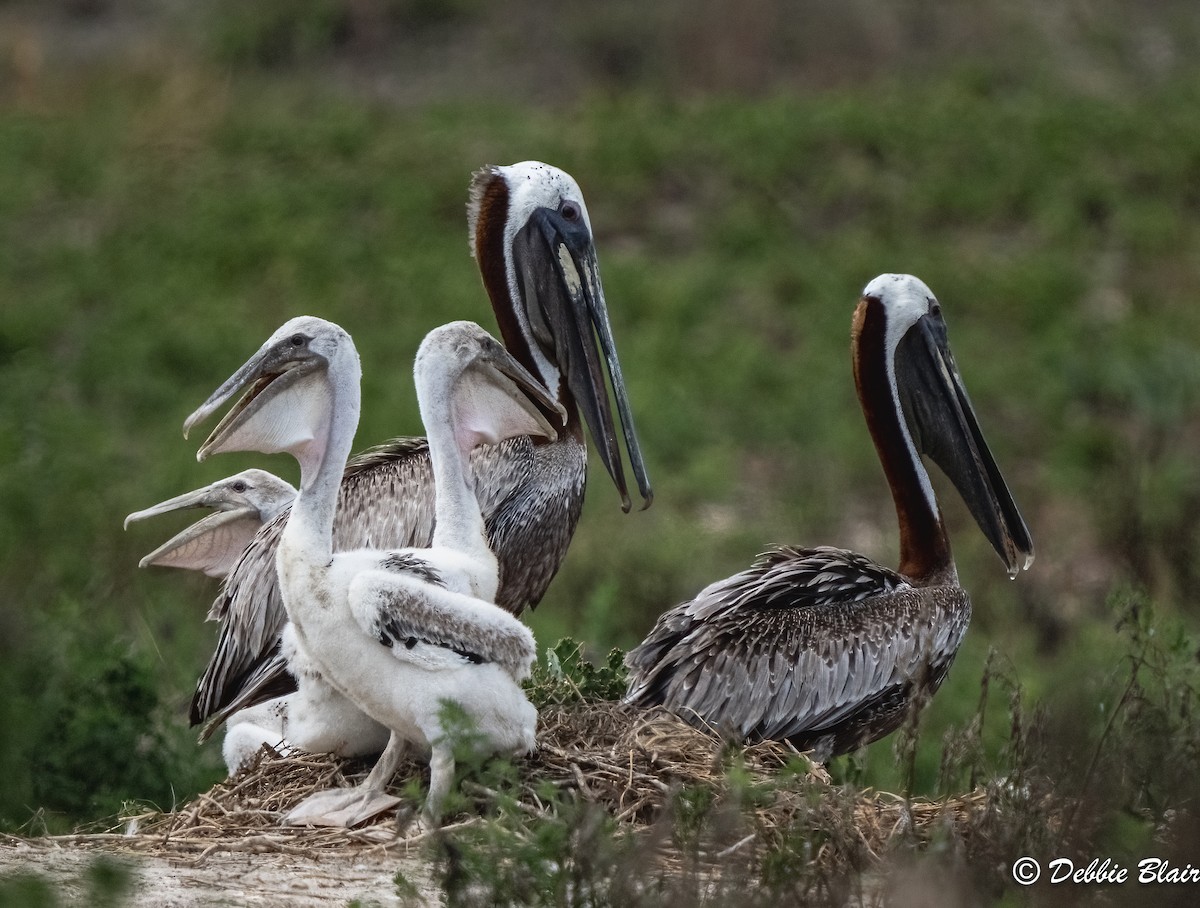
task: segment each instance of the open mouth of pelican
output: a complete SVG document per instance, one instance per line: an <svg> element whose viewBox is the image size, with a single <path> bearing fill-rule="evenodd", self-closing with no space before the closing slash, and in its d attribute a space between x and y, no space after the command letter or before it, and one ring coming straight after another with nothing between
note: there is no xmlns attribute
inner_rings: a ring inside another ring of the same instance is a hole
<svg viewBox="0 0 1200 908"><path fill-rule="evenodd" d="M257 510L249 505L209 514L186 528L139 560L139 567L158 566L201 571L212 577L223 577L262 524Z"/></svg>
<svg viewBox="0 0 1200 908"><path fill-rule="evenodd" d="M328 394L311 380L326 362L325 358L306 350L294 350L285 344L261 350L232 376L199 408L189 416L184 425L185 438L194 426L208 418L238 392L245 389L243 394L219 422L197 453L197 459L203 460L213 453L239 451L255 451L265 453L289 452L313 438L313 427L319 420L318 409Z"/></svg>
<svg viewBox="0 0 1200 908"><path fill-rule="evenodd" d="M214 430L214 435L229 423L236 423L244 412L252 409L252 405L278 380L290 372L296 364L286 364L282 369L264 373L255 378Z"/></svg>
<svg viewBox="0 0 1200 908"><path fill-rule="evenodd" d="M540 431L550 442L557 439L559 430L566 422L566 412L562 405L550 395L546 388L501 347L502 356L490 362L491 367L506 381L514 385L523 398L534 408L535 418L540 424Z"/></svg>
<svg viewBox="0 0 1200 908"><path fill-rule="evenodd" d="M465 457L477 444L495 444L505 439L523 435L554 441L558 436L558 428L565 423L565 411L518 362L497 344L496 356L482 357L463 373L456 384L453 405L455 434Z"/></svg>

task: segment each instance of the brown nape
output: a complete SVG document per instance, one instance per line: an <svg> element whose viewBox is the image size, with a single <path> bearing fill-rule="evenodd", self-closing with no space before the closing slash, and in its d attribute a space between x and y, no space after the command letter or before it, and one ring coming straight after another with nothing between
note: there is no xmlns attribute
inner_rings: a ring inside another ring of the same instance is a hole
<svg viewBox="0 0 1200 908"><path fill-rule="evenodd" d="M889 380L886 343L887 313L881 301L874 297L863 297L856 308L852 324L852 359L855 382L862 410L895 502L900 533L900 563L897 571L919 586L937 585L953 575L954 569L949 543L940 513L936 508L931 510L923 492L917 465L905 441L902 417Z"/></svg>
<svg viewBox="0 0 1200 908"><path fill-rule="evenodd" d="M472 204L476 206L474 246L476 260L506 348L526 369L536 376L541 374L534 362L528 339L522 331L514 309L524 301L513 299L507 272L505 236L510 199L509 188L502 174L494 173L488 181L477 189L478 195ZM566 374L562 373L558 388L549 388L566 410L567 418L563 431L580 441L584 438L583 423L573 395L568 388ZM545 440L535 440L535 444L543 444Z"/></svg>
<svg viewBox="0 0 1200 908"><path fill-rule="evenodd" d="M527 340L521 331L514 309L521 302L512 298L507 271L505 251L505 231L509 209L510 193L503 174L495 173L479 191L474 243L475 255L485 289L489 297L505 347L527 369L538 375Z"/></svg>

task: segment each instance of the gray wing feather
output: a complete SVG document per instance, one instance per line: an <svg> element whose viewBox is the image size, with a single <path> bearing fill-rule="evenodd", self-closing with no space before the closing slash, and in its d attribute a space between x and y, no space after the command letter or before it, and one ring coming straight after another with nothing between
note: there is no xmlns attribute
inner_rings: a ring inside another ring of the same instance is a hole
<svg viewBox="0 0 1200 908"><path fill-rule="evenodd" d="M399 654L421 642L455 652L470 664L496 663L514 678L525 678L536 656L532 636L526 627L505 613L489 605L497 620L484 623L479 620L478 610L470 607L476 603L468 597L442 589L442 595L429 595L428 591L406 585L375 582L384 575L366 576L355 582L355 592L363 598L364 611L372 616L364 629L373 637ZM459 603L467 605L463 610L455 606Z"/></svg>
<svg viewBox="0 0 1200 908"><path fill-rule="evenodd" d="M829 548L805 549L782 547L765 554L748 570L709 586L693 600L664 613L646 640L626 657L631 671L627 701L641 705L661 704L744 738L789 739L812 744L832 735L835 749L861 737L859 726L885 733L896 726L894 711L917 683L939 684L961 642L971 611L965 592L956 587L914 588L900 575L854 553Z"/></svg>

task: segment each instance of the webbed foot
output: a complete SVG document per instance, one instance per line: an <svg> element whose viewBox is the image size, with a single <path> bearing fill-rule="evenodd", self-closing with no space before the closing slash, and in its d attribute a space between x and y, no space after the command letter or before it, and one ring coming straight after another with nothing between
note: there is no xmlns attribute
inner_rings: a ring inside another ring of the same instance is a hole
<svg viewBox="0 0 1200 908"><path fill-rule="evenodd" d="M289 812L282 821L286 825L326 826L351 828L397 806L402 799L375 789L356 787L333 789L317 792L307 798Z"/></svg>

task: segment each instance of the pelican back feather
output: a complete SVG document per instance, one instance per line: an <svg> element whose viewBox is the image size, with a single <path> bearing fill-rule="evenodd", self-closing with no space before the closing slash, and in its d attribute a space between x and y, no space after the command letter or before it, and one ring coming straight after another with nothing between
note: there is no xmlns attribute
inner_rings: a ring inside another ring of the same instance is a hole
<svg viewBox="0 0 1200 908"><path fill-rule="evenodd" d="M903 722L910 702L920 692L933 693L945 677L969 623L970 605L966 593L956 586L913 588L902 576L855 553L833 548L799 549L783 546L760 557L750 569L706 587L695 599L664 613L647 639L626 657L631 673L627 701L641 706L664 704L692 724L706 724L742 739L786 740L822 759L852 750L892 731Z"/></svg>

